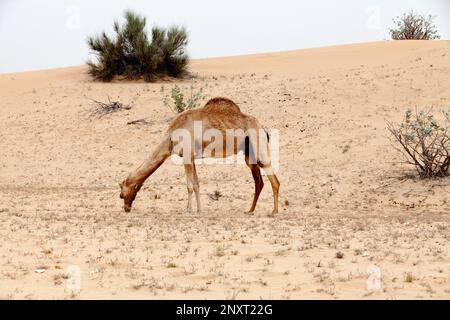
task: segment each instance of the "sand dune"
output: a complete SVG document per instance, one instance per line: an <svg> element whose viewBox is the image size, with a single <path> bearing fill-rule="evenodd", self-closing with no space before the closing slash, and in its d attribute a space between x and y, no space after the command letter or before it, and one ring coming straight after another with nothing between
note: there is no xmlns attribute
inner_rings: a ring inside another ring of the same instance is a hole
<svg viewBox="0 0 450 320"><path fill-rule="evenodd" d="M404 42L380 42L254 55L196 60L189 66L197 78L181 82L181 87L204 87L208 96L226 96L236 101L244 112L258 117L266 127L280 129L280 147L281 214L276 218L267 217L272 207L272 196L268 181L262 193L254 217L243 214L251 205L253 186L251 174L245 166L199 166L199 175L204 211L200 214L185 214L187 196L183 169L168 161L148 181L136 200L134 209L129 215L122 211L117 184L151 152L174 115L162 102L174 83L115 82L110 84L91 81L84 66L78 67L0 75L1 112L0 117L0 299L27 298L220 298L343 299L450 298L450 182L449 178L426 181L411 177L415 170L401 163L402 158L390 145L385 120L400 120L407 107L450 108L450 41L408 41ZM91 99L106 100L108 96L133 107L98 119L89 115L93 107ZM74 265L81 269L81 292L73 292L65 285L67 268ZM381 290L368 290L366 282L370 265L381 270ZM127 125L128 121L145 118L148 125ZM223 196L216 201L207 196L218 189Z"/></svg>

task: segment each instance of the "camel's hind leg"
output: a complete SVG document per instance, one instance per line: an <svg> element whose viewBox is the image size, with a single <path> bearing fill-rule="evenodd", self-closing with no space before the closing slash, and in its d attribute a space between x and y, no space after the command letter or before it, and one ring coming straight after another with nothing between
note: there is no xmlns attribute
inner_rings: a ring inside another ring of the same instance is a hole
<svg viewBox="0 0 450 320"><path fill-rule="evenodd" d="M274 202L274 206L272 214L274 215L278 213L278 205L279 191L280 183L276 175L275 174L271 165L265 165L261 163L258 163L259 166L264 169L265 172L271 184L273 193Z"/></svg>
<svg viewBox="0 0 450 320"><path fill-rule="evenodd" d="M270 165L269 170L267 167L263 169L266 171L267 175L272 187L274 200L274 208L272 214L274 215L278 213L278 207L279 189L280 185L279 181L277 177L273 172L273 170L271 166Z"/></svg>
<svg viewBox="0 0 450 320"><path fill-rule="evenodd" d="M274 206L272 214L275 215L278 211L278 205L279 191L280 183L272 167L269 152L269 142L267 133L263 130L259 130L259 132L257 133L251 131L249 135L249 149L245 151L250 157L250 161L257 159L257 163L259 167L263 168L271 184L273 193L274 202Z"/></svg>
<svg viewBox="0 0 450 320"><path fill-rule="evenodd" d="M249 159L247 156L245 159L248 167L249 167L252 173L253 179L254 177L255 187L255 191L253 199L253 202L250 209L247 213L254 213L257 202L260 194L263 188L264 184L260 171L260 169L258 165L249 163Z"/></svg>

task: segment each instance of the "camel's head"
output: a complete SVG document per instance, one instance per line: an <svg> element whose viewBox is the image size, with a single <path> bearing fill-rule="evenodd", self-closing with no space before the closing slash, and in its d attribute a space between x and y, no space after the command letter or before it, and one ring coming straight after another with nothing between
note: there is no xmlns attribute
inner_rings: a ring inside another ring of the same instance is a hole
<svg viewBox="0 0 450 320"><path fill-rule="evenodd" d="M132 207L132 204L135 199L137 193L140 189L142 185L141 184L131 183L127 181L127 179L120 183L119 184L119 185L121 189L120 198L124 200L124 207L125 212L130 212Z"/></svg>

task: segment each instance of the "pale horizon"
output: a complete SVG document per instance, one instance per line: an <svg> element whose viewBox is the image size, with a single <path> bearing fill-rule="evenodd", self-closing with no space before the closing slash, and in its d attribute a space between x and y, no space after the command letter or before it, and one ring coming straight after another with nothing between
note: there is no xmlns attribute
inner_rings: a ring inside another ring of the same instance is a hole
<svg viewBox="0 0 450 320"><path fill-rule="evenodd" d="M162 2L146 1L136 1L131 4L124 0L108 4L104 1L90 2L86 0L51 2L47 0L35 3L23 0L14 1L4 0L0 2L0 30L4 38L0 45L1 54L0 65L0 73L9 73L84 65L89 56L86 38L104 31L112 35L112 24L115 19L120 20L125 10L130 9L146 17L148 29L155 25L166 27L173 24L185 26L189 32L188 53L192 59L197 59L288 51L339 45L381 41L390 39L388 30L392 23L392 19L410 10L435 16L435 23L442 40L450 39L450 4L444 0L423 1L419 0L390 2L385 0L373 1L361 1L353 0L337 3L326 0L308 4L285 0L281 2L267 1L250 1L243 3L234 0L223 4L212 4L205 0L200 0L190 3L171 1Z"/></svg>

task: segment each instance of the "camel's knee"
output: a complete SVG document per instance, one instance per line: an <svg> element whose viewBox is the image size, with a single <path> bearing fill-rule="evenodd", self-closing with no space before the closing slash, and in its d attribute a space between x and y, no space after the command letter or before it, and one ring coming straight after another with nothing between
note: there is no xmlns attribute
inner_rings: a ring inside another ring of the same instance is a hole
<svg viewBox="0 0 450 320"><path fill-rule="evenodd" d="M188 194L192 194L194 191L193 187L189 186L188 185L187 190Z"/></svg>
<svg viewBox="0 0 450 320"><path fill-rule="evenodd" d="M277 176L274 175L274 180L277 187L278 190L280 186L280 183L277 177Z"/></svg>
<svg viewBox="0 0 450 320"><path fill-rule="evenodd" d="M275 175L275 186L277 193L279 191L280 187L280 183L278 179L277 179Z"/></svg>
<svg viewBox="0 0 450 320"><path fill-rule="evenodd" d="M275 176L277 175L269 175L268 177L271 183L272 187L274 191L278 192L278 191L280 187L280 183L277 177Z"/></svg>

